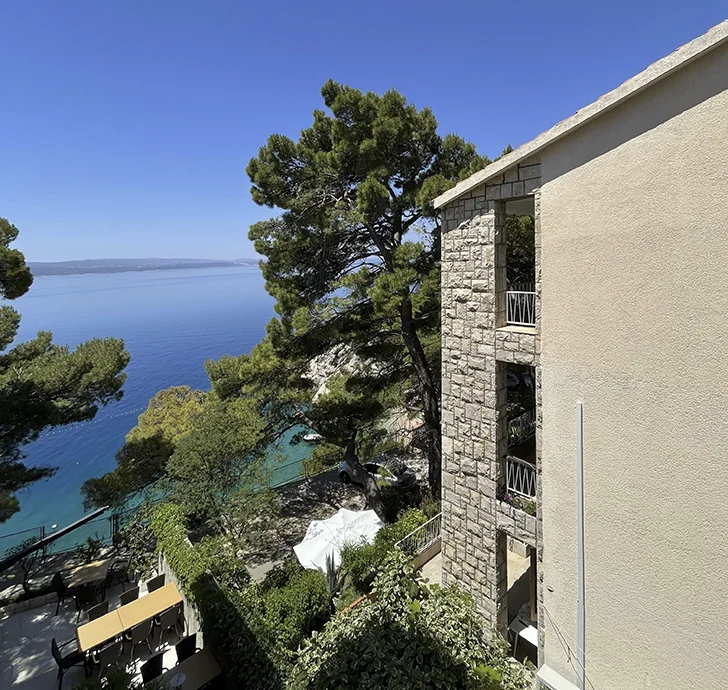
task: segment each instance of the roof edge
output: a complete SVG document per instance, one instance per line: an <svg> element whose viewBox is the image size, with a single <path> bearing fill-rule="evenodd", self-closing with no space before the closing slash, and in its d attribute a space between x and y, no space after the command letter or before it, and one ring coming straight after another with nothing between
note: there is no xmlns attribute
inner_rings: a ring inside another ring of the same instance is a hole
<svg viewBox="0 0 728 690"><path fill-rule="evenodd" d="M530 141L462 181L433 200L433 208L439 208L449 203L507 169L530 157L604 113L722 44L728 39L728 20L725 20L700 36L652 64L614 89Z"/></svg>

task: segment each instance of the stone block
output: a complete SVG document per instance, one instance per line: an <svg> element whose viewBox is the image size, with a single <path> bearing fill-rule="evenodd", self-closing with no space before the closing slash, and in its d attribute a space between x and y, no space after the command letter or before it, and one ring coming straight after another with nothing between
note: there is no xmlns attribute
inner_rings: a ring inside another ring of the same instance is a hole
<svg viewBox="0 0 728 690"><path fill-rule="evenodd" d="M532 164L534 165L519 166L518 175L520 180L524 181L536 178L540 178L541 175L540 164Z"/></svg>
<svg viewBox="0 0 728 690"><path fill-rule="evenodd" d="M512 197L512 184L509 182L501 185L500 188L500 199L507 199Z"/></svg>
<svg viewBox="0 0 728 690"><path fill-rule="evenodd" d="M536 178L534 179L529 179L524 182L524 193L528 195L532 193L532 192L540 187L540 178Z"/></svg>
<svg viewBox="0 0 728 690"><path fill-rule="evenodd" d="M486 186L486 200L500 200L500 185Z"/></svg>
<svg viewBox="0 0 728 690"><path fill-rule="evenodd" d="M504 180L507 184L507 182L514 182L518 181L518 170L517 165L513 167L508 169L504 174Z"/></svg>

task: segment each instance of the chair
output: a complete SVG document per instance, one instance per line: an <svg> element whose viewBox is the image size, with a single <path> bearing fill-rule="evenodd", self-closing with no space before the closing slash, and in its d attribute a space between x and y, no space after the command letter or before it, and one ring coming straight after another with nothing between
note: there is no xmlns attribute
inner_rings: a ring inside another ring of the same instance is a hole
<svg viewBox="0 0 728 690"><path fill-rule="evenodd" d="M78 622L81 611L89 608L93 606L97 603L97 591L95 586L91 585L87 585L78 589L74 597L76 605L77 615L76 622Z"/></svg>
<svg viewBox="0 0 728 690"><path fill-rule="evenodd" d="M118 559L112 562L107 573L104 584L105 588L109 588L117 584L122 584L122 591L125 591L125 584L130 582L128 571L130 560L128 559Z"/></svg>
<svg viewBox="0 0 728 690"><path fill-rule="evenodd" d="M77 648L64 656L61 651L65 647L75 640L71 640L59 645L53 637L51 645L52 655L58 667L58 672L57 676L58 682L58 690L62 690L63 677L67 671L76 666L85 666L85 656Z"/></svg>
<svg viewBox="0 0 728 690"><path fill-rule="evenodd" d="M161 676L164 670L162 665L163 659L163 653L160 653L147 660L141 667L142 684L145 684L158 677Z"/></svg>
<svg viewBox="0 0 728 690"><path fill-rule="evenodd" d="M151 593L165 585L165 575L161 574L148 580L146 584L148 592Z"/></svg>
<svg viewBox="0 0 728 690"><path fill-rule="evenodd" d="M155 625L159 627L159 640L161 644L163 634L168 630L174 629L178 638L184 634L185 628L185 622L183 610L183 605L180 603L162 612L155 620Z"/></svg>
<svg viewBox="0 0 728 690"><path fill-rule="evenodd" d="M139 586L133 588L128 591L123 592L120 596L120 606L123 606L139 598Z"/></svg>
<svg viewBox="0 0 728 690"><path fill-rule="evenodd" d="M100 617L108 613L109 605L108 600L100 603L88 609L88 618L89 622L95 620Z"/></svg>
<svg viewBox="0 0 728 690"><path fill-rule="evenodd" d="M196 647L196 633L193 633L184 638L175 645L177 660L178 664L190 657L197 651L199 651Z"/></svg>
<svg viewBox="0 0 728 690"><path fill-rule="evenodd" d="M67 586L60 571L54 574L51 581L52 590L56 592L58 597L57 605L55 615L58 615L60 605L62 601L72 596L72 592Z"/></svg>
<svg viewBox="0 0 728 690"><path fill-rule="evenodd" d="M116 664L122 653L122 640L117 640L92 653L92 662L98 669L99 673L101 673L107 668Z"/></svg>
<svg viewBox="0 0 728 690"><path fill-rule="evenodd" d="M130 646L130 661L134 659L134 651L137 646L141 644L145 644L151 654L154 651L152 647L151 642L153 627L153 621L149 620L141 623L133 627L124 634L124 639Z"/></svg>

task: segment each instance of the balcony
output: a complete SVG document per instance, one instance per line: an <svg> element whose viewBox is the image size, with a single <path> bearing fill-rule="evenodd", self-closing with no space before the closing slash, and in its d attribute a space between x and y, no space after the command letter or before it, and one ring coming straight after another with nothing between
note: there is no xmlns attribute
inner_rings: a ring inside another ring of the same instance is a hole
<svg viewBox="0 0 728 690"><path fill-rule="evenodd" d="M506 458L506 486L508 494L512 496L519 496L531 500L536 496L536 467L531 463L515 456L508 455Z"/></svg>
<svg viewBox="0 0 728 690"><path fill-rule="evenodd" d="M535 326L536 322L536 292L523 290L508 290L506 293L506 321L508 325L521 326Z"/></svg>
<svg viewBox="0 0 728 690"><path fill-rule="evenodd" d="M511 448L523 444L535 434L536 426L536 410L533 408L508 421L508 446Z"/></svg>

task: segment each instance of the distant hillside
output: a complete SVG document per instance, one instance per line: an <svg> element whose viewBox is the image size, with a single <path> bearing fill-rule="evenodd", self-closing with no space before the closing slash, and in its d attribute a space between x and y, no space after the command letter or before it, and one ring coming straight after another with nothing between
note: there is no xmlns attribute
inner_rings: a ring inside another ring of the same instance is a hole
<svg viewBox="0 0 728 690"><path fill-rule="evenodd" d="M124 272L219 267L228 267L238 265L257 265L257 259L222 260L145 258L146 259L92 259L55 262L27 262L34 276L64 275L94 273L113 273Z"/></svg>

